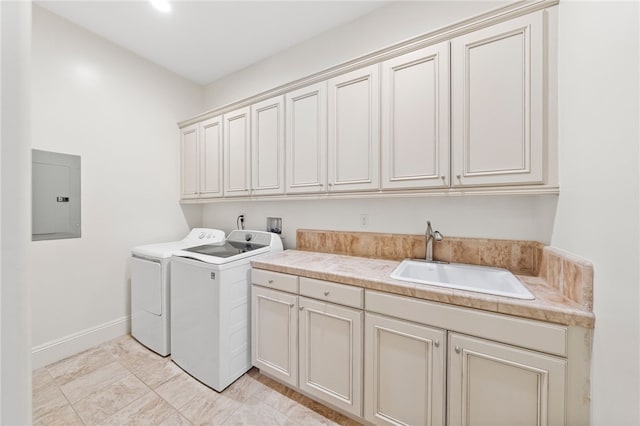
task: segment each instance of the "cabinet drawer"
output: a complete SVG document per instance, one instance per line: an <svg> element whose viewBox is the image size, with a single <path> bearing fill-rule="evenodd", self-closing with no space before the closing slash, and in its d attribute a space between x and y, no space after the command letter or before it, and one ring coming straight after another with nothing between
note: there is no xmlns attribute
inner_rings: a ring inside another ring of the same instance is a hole
<svg viewBox="0 0 640 426"><path fill-rule="evenodd" d="M298 293L298 277L293 275L286 274L256 269L252 269L252 283L258 285L292 293Z"/></svg>
<svg viewBox="0 0 640 426"><path fill-rule="evenodd" d="M313 279L300 277L300 294L306 296L313 298L356 308L362 309L364 305L363 300L363 295L364 291L362 288Z"/></svg>

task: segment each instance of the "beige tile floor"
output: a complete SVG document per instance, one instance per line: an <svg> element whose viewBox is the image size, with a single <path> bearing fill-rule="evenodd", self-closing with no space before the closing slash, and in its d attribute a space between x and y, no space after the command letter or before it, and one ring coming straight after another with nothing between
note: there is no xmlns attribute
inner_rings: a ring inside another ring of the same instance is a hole
<svg viewBox="0 0 640 426"><path fill-rule="evenodd" d="M184 372L168 358L164 358L150 351L129 336L124 336L34 371L33 376L33 421L35 425L334 425L354 425L358 423L274 381L252 369L221 393L208 388Z"/></svg>

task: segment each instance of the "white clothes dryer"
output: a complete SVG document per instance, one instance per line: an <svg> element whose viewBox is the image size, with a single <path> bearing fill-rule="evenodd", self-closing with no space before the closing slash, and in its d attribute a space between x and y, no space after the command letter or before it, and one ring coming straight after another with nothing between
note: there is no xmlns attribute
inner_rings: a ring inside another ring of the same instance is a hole
<svg viewBox="0 0 640 426"><path fill-rule="evenodd" d="M276 234L259 231L233 230L224 243L203 245L175 252L172 261L172 290L171 307L173 316L171 321L172 345L172 360L185 371L208 386L220 392L251 368L250 310L251 278L251 260L258 256L283 250L281 238Z"/></svg>
<svg viewBox="0 0 640 426"><path fill-rule="evenodd" d="M204 244L224 241L225 233L220 230L204 228L194 228L183 240L172 242L140 246L132 248L131 271L131 333L139 342L160 355L167 356L170 352L171 345L170 330L170 262L172 253L178 250Z"/></svg>

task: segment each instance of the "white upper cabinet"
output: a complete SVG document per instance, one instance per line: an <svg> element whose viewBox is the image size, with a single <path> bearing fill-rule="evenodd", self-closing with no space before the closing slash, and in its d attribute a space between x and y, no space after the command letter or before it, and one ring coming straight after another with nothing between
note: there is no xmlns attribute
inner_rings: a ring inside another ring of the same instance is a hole
<svg viewBox="0 0 640 426"><path fill-rule="evenodd" d="M223 128L222 117L220 116L203 121L200 125L200 197L221 197L223 194L223 176L222 172L223 168L222 154L223 150Z"/></svg>
<svg viewBox="0 0 640 426"><path fill-rule="evenodd" d="M246 107L224 114L224 197L241 196L246 196L250 194L250 189L251 183L250 179L251 165L250 160L251 156L250 133L250 107Z"/></svg>
<svg viewBox="0 0 640 426"><path fill-rule="evenodd" d="M379 88L379 64L370 66L341 75L328 81L328 181L330 191L344 191L377 190L379 185L379 117L380 113Z"/></svg>
<svg viewBox="0 0 640 426"><path fill-rule="evenodd" d="M449 187L449 42L444 42L382 62L382 106L381 129L382 148L381 155L383 189Z"/></svg>
<svg viewBox="0 0 640 426"><path fill-rule="evenodd" d="M181 129L181 197L185 199L198 197L199 188L198 181L199 136L199 125L195 124Z"/></svg>
<svg viewBox="0 0 640 426"><path fill-rule="evenodd" d="M545 146L544 123L544 12L540 11L469 33L452 40L452 122L453 186L523 184L544 183L544 165Z"/></svg>
<svg viewBox="0 0 640 426"><path fill-rule="evenodd" d="M327 143L326 81L286 93L286 193L310 193L326 191Z"/></svg>
<svg viewBox="0 0 640 426"><path fill-rule="evenodd" d="M218 197L223 195L222 186L222 118L218 116L181 129L181 199L209 198Z"/></svg>
<svg viewBox="0 0 640 426"><path fill-rule="evenodd" d="M252 162L251 172L252 180L252 195L282 194L284 190L284 149L285 133L284 96L280 96L254 104L251 109L251 142L252 148L251 152Z"/></svg>
<svg viewBox="0 0 640 426"><path fill-rule="evenodd" d="M286 179L287 193L313 193L329 191L345 191L378 189L379 173L379 97L378 64L342 75L321 83L310 86L286 94L286 122L287 136L286 140L287 170Z"/></svg>
<svg viewBox="0 0 640 426"><path fill-rule="evenodd" d="M544 9L531 13L488 16L451 29L457 36L434 44L429 37L419 40L421 48L407 43L360 59L309 77L306 81L314 83L302 87L301 80L271 91L272 98L249 105L250 100L207 113L206 117L218 115L212 122L186 123L182 130L182 199L292 195L346 196L361 193L400 194L466 192L508 193L557 193L557 108L554 101L557 84L555 44L546 40L555 40L557 32L555 10ZM246 105L229 113L224 111Z"/></svg>

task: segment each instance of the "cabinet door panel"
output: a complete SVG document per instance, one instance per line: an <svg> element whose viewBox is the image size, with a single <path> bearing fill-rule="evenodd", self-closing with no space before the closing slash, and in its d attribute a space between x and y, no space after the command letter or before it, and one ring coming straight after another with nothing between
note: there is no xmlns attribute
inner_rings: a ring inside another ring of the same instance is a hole
<svg viewBox="0 0 640 426"><path fill-rule="evenodd" d="M378 189L379 161L379 100L378 65L374 65L329 80L328 151L329 182L331 191Z"/></svg>
<svg viewBox="0 0 640 426"><path fill-rule="evenodd" d="M287 170L286 179L287 193L321 192L326 191L327 143L326 81L288 93L286 97L286 163Z"/></svg>
<svg viewBox="0 0 640 426"><path fill-rule="evenodd" d="M542 11L464 35L452 40L452 132L454 172L454 186L466 185L544 183L544 87L543 83L544 73L544 13Z"/></svg>
<svg viewBox="0 0 640 426"><path fill-rule="evenodd" d="M224 115L224 194L226 197L235 196L242 196L249 195L250 191L250 114L249 106Z"/></svg>
<svg viewBox="0 0 640 426"><path fill-rule="evenodd" d="M252 364L275 377L292 386L297 388L298 380L298 344L297 335L298 331L297 310L298 303L296 295L281 292L254 286L252 287Z"/></svg>
<svg viewBox="0 0 640 426"><path fill-rule="evenodd" d="M196 198L199 192L198 183L198 173L199 169L198 160L198 124L181 129L181 190L182 198Z"/></svg>
<svg viewBox="0 0 640 426"><path fill-rule="evenodd" d="M365 419L376 424L433 425L444 425L445 365L444 351L446 335L445 331L377 315L366 313L365 318L365 393Z"/></svg>
<svg viewBox="0 0 640 426"><path fill-rule="evenodd" d="M284 190L284 100L283 95L252 105L252 190L254 194L282 194Z"/></svg>
<svg viewBox="0 0 640 426"><path fill-rule="evenodd" d="M459 425L477 425L481 424L504 425L532 425L565 424L565 382L566 360L481 339L450 333L449 338L449 423Z"/></svg>
<svg viewBox="0 0 640 426"><path fill-rule="evenodd" d="M300 371L300 389L323 401L334 405L357 416L362 416L362 311L300 297L299 299L300 313L299 323L300 327L300 347L299 351Z"/></svg>
<svg viewBox="0 0 640 426"><path fill-rule="evenodd" d="M200 197L214 197L223 195L222 178L222 167L223 161L222 156L223 138L222 140L223 130L222 116L203 121L200 126L200 135L201 139L200 150Z"/></svg>
<svg viewBox="0 0 640 426"><path fill-rule="evenodd" d="M449 45L447 41L383 62L382 67L382 158L382 188L417 188L444 187L449 185Z"/></svg>

